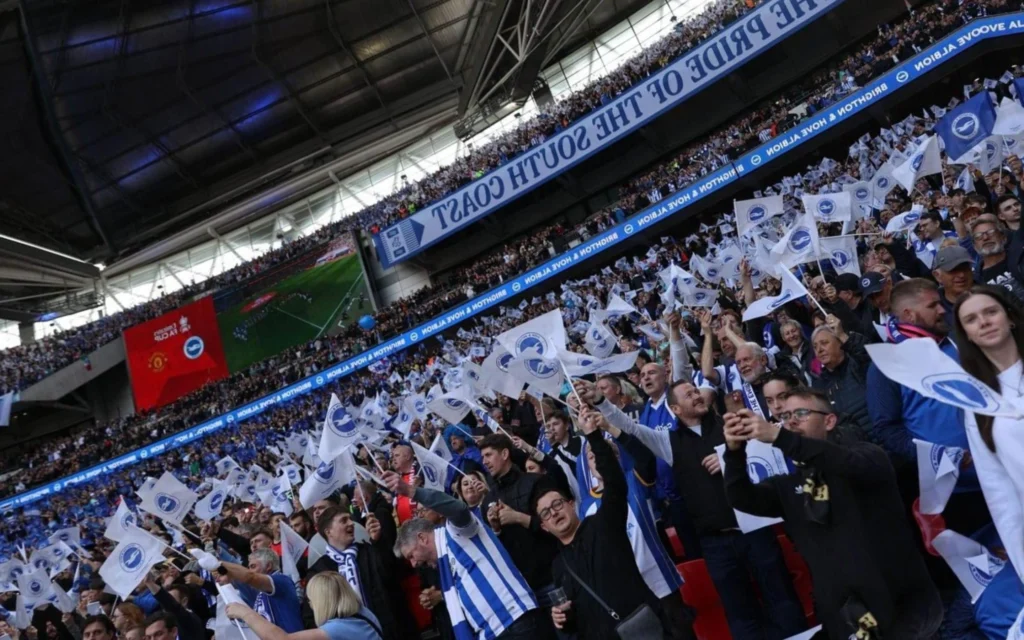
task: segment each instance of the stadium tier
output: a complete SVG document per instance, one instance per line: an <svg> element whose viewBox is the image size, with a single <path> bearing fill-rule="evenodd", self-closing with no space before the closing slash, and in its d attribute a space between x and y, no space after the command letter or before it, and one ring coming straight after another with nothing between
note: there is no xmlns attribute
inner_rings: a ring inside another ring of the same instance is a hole
<svg viewBox="0 0 1024 640"><path fill-rule="evenodd" d="M150 454L185 444L204 434L253 417L278 404L318 389L457 325L463 321L550 278L555 277L577 263L632 237L638 230L645 229L738 178L748 166L752 171L762 163L758 158L779 157L796 144L769 142L724 168L714 169L720 158L710 157L711 166L694 172L706 175L666 200L642 211L633 219L610 229L583 243L567 255L552 260L425 323L372 349L364 350L370 344L361 334L342 345L312 344L306 346L308 357L292 366L282 367L285 360L273 358L238 376L203 389L180 402L188 417L163 422L172 426L151 428L149 417L129 419L120 425L141 433L154 433L168 436L153 445ZM919 55L893 71L861 88L853 95L811 118L819 127L795 127L801 139L811 139L839 120L831 120L829 116L836 113L851 114L868 104L865 95L871 100L881 97L878 86L899 87L904 82L887 83L886 79L904 73L921 75L931 68L915 61L929 56ZM138 455L130 453L74 475L55 484L61 488L102 475L108 469L142 459ZM69 462L58 458L57 463L35 467L40 479L60 477ZM45 488L3 503L8 506L44 497L53 491ZM83 435L62 441L57 450L73 448L72 443L86 444L89 439ZM229 393L234 398L223 403L216 401ZM190 424L195 426L177 435L171 435ZM40 457L53 456L53 452L43 450ZM118 433L118 427L110 426L111 433ZM790 142L794 133L782 137ZM177 417L177 411L171 410L168 415Z"/></svg>
<svg viewBox="0 0 1024 640"><path fill-rule="evenodd" d="M1024 276L1020 262L1024 127L1024 68L1015 63L1024 17L1006 2L926 2L808 76L662 158L620 186L615 200L581 219L554 219L433 279L435 283L362 319L370 287L357 238L336 224L272 264L251 269L188 306L123 331L128 346L141 333L144 367L158 374L178 358L200 361L215 348L235 367L176 401L152 400L153 411L31 444L7 457L0 548L0 590L10 611L0 630L76 626L89 638L165 633L270 638L317 627L330 637L409 638L626 637L722 639L760 637L769 623L778 638L1013 638L1024 620L1018 445ZM387 265L403 261L433 242L410 207L393 242L374 240ZM204 313L231 320L201 333Z"/></svg>

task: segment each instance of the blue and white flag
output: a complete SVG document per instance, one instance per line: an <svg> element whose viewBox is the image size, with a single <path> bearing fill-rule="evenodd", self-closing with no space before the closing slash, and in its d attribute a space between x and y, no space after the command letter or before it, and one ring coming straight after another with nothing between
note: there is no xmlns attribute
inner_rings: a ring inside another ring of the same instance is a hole
<svg viewBox="0 0 1024 640"><path fill-rule="evenodd" d="M770 477L784 475L789 473L785 457L780 450L775 448L771 445L757 440L749 440L746 444L747 466L748 474L752 482L756 484ZM775 518L756 516L734 509L734 513L739 527L744 534L782 522L782 518ZM726 462L724 456L725 444L715 446L723 476L726 468Z"/></svg>
<svg viewBox="0 0 1024 640"><path fill-rule="evenodd" d="M787 269L781 269L781 281L782 285L780 294L776 296L764 297L751 303L744 312L742 318L744 322L769 315L791 301L798 299L807 295L807 291L801 282Z"/></svg>
<svg viewBox="0 0 1024 640"><path fill-rule="evenodd" d="M448 463L440 456L421 446L414 441L409 441L412 447L415 455L420 464L420 469L423 475L425 488L443 492L445 491L445 480L447 476Z"/></svg>
<svg viewBox="0 0 1024 640"><path fill-rule="evenodd" d="M124 600L129 598L148 573L151 568L164 560L163 551L166 545L160 540L136 527L122 539L101 567L99 573L111 590Z"/></svg>
<svg viewBox="0 0 1024 640"><path fill-rule="evenodd" d="M566 350L566 334L560 310L556 309L517 326L497 336L496 339L499 344L516 358L528 353L550 359L555 357L558 352Z"/></svg>
<svg viewBox="0 0 1024 640"><path fill-rule="evenodd" d="M974 181L969 167L965 167L956 180L954 187L960 189L967 193L975 192L976 190Z"/></svg>
<svg viewBox="0 0 1024 640"><path fill-rule="evenodd" d="M128 506L126 502L122 496L118 508L113 516L109 520L104 533L104 537L111 540L119 542L137 526L137 516Z"/></svg>
<svg viewBox="0 0 1024 640"><path fill-rule="evenodd" d="M774 196L757 198L748 200L734 200L734 207L738 235L745 235L747 231L774 216L782 215L784 211L783 196Z"/></svg>
<svg viewBox="0 0 1024 640"><path fill-rule="evenodd" d="M879 371L888 378L927 397L962 410L982 415L1024 418L1024 413L1003 398L984 383L965 372L958 363L941 351L935 341L930 339L909 339L897 344L873 344L865 345L866 350Z"/></svg>
<svg viewBox="0 0 1024 640"><path fill-rule="evenodd" d="M52 590L52 584L47 569L40 568L20 575L16 580L16 583L20 592L25 599L25 605L30 609L48 602L54 594Z"/></svg>
<svg viewBox="0 0 1024 640"><path fill-rule="evenodd" d="M852 209L850 193L844 191L839 193L820 194L816 195L804 194L801 198L805 211L811 213L813 217L826 223L851 221L852 217Z"/></svg>
<svg viewBox="0 0 1024 640"><path fill-rule="evenodd" d="M908 159L902 164L894 169L892 173L893 177L909 192L913 190L917 181L921 178L929 175L942 174L942 169L940 151L938 145L938 137L931 135L924 138L909 155Z"/></svg>
<svg viewBox="0 0 1024 640"><path fill-rule="evenodd" d="M952 493L958 480L960 467L964 457L964 450L958 447L935 444L914 438L913 441L916 447L920 490L919 511L924 514L941 514Z"/></svg>
<svg viewBox="0 0 1024 640"><path fill-rule="evenodd" d="M883 209L886 197L898 184L893 175L895 167L891 158L876 171L871 179L872 189L872 207L875 209Z"/></svg>
<svg viewBox="0 0 1024 640"><path fill-rule="evenodd" d="M770 251L770 255L773 261L785 269L789 269L801 264L815 260L819 252L819 238L815 221L808 211L796 218L793 225L789 230Z"/></svg>
<svg viewBox="0 0 1024 640"><path fill-rule="evenodd" d="M851 273L861 277L861 272L857 252L856 238L851 236L820 237L821 255L828 258L836 272L841 274Z"/></svg>
<svg viewBox="0 0 1024 640"><path fill-rule="evenodd" d="M873 206L873 190L871 181L860 181L850 184L843 185L843 191L847 192L850 196L852 208L852 219L858 219L863 218L871 213Z"/></svg>
<svg viewBox="0 0 1024 640"><path fill-rule="evenodd" d="M230 456L226 456L215 462L215 467L217 474L221 475L226 474L231 470L241 468L239 464Z"/></svg>
<svg viewBox="0 0 1024 640"><path fill-rule="evenodd" d="M433 398L428 404L430 411L453 425L462 421L471 409L470 404L473 400L470 389L464 386L460 386L452 391Z"/></svg>
<svg viewBox="0 0 1024 640"><path fill-rule="evenodd" d="M958 159L991 135L996 121L996 113L987 91L982 91L945 114L935 126L935 131L944 141L946 155L956 163Z"/></svg>
<svg viewBox="0 0 1024 640"><path fill-rule="evenodd" d="M356 480L355 467L350 450L345 450L330 462L321 462L314 472L310 473L300 489L299 494L300 503L304 509L310 509L317 502L329 496L337 490Z"/></svg>
<svg viewBox="0 0 1024 640"><path fill-rule="evenodd" d="M346 449L356 442L358 435L358 428L354 421L336 395L332 393L329 405L323 423L324 427L317 454L322 461L334 460ZM372 414L372 403L366 403L367 415Z"/></svg>
<svg viewBox="0 0 1024 640"><path fill-rule="evenodd" d="M1018 137L1024 135L1024 106L1008 97L1004 97L996 110L996 118L992 133L998 135L1013 137Z"/></svg>
<svg viewBox="0 0 1024 640"><path fill-rule="evenodd" d="M522 383L527 384L536 389L540 389L547 395L558 398L560 395L564 378L562 367L557 356L553 358L546 358L527 353L518 358L513 358L508 365L509 374ZM451 422L458 423L459 419Z"/></svg>
<svg viewBox="0 0 1024 640"><path fill-rule="evenodd" d="M993 555L979 542L948 529L936 535L931 544L947 562L971 597L971 603L976 602L990 582L1005 566L1005 561Z"/></svg>
<svg viewBox="0 0 1024 640"><path fill-rule="evenodd" d="M218 484L203 498L196 502L193 510L196 517L201 520L209 522L220 516L221 512L226 500L229 496L231 487L225 484Z"/></svg>
<svg viewBox="0 0 1024 640"><path fill-rule="evenodd" d="M617 343L616 337L600 322L592 322L586 333L584 345L588 353L599 358L605 358L611 355L615 348Z"/></svg>
<svg viewBox="0 0 1024 640"><path fill-rule="evenodd" d="M179 524L190 511L199 497L167 470L165 472L157 481L150 491L140 494L141 499L140 508L153 515L167 521Z"/></svg>
<svg viewBox="0 0 1024 640"><path fill-rule="evenodd" d="M885 229L886 233L892 234L914 229L920 220L921 216L921 211L917 209L916 205L912 210L898 215L891 218Z"/></svg>

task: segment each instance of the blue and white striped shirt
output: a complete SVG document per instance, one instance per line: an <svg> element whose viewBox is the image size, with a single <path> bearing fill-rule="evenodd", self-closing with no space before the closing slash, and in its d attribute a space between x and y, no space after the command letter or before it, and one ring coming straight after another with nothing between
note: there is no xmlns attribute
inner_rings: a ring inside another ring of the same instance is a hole
<svg viewBox="0 0 1024 640"><path fill-rule="evenodd" d="M490 529L474 515L467 526L457 526L450 518L444 527L437 528L434 533L444 598L456 636L460 640L471 638L478 640L492 640L498 636L523 614L538 607L534 594L500 542Z"/></svg>

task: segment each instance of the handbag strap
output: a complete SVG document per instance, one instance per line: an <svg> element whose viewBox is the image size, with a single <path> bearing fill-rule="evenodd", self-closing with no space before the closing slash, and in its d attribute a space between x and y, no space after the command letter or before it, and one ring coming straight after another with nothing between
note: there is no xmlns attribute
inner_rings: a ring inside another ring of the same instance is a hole
<svg viewBox="0 0 1024 640"><path fill-rule="evenodd" d="M358 613L351 615L351 619L352 618L358 619L366 623L378 633L383 638L383 633L381 627L376 624L369 618Z"/></svg>
<svg viewBox="0 0 1024 640"><path fill-rule="evenodd" d="M563 565L568 572L586 592L588 592L606 611L614 620L619 621L620 617L613 608L612 608L585 582L577 575L563 558Z"/></svg>

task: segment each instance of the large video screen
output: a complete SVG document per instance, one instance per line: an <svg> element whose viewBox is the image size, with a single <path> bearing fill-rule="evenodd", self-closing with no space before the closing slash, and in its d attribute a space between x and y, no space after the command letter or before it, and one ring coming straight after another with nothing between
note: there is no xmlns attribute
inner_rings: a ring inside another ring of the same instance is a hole
<svg viewBox="0 0 1024 640"><path fill-rule="evenodd" d="M208 296L197 301L125 330L123 334L131 383L137 411L150 410L170 403L211 381L228 376L228 368L221 342L213 300Z"/></svg>
<svg viewBox="0 0 1024 640"><path fill-rule="evenodd" d="M337 334L346 325L374 311L360 256L352 234L347 233L326 246L247 282L242 286L215 294L221 337L229 369L233 373L290 348L324 336Z"/></svg>

